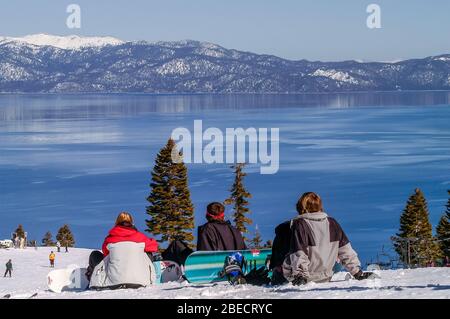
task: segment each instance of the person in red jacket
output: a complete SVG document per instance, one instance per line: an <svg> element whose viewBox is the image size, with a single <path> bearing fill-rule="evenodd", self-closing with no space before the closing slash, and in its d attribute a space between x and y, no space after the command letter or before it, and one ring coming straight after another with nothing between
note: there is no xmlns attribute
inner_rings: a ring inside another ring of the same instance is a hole
<svg viewBox="0 0 450 319"><path fill-rule="evenodd" d="M115 226L110 230L108 236L106 237L102 246L102 251L105 258L109 253L107 246L109 244L127 241L131 242L140 243L145 243L145 252L149 253L158 252L158 245L156 240L149 238L145 235L137 230L133 223L133 218L128 212L123 212L119 214L116 220Z"/></svg>
<svg viewBox="0 0 450 319"><path fill-rule="evenodd" d="M137 230L138 229L134 226L133 217L127 212L121 212L116 219L115 225L109 232L107 237L106 237L102 246L102 252L96 250L91 253L89 259L89 265L86 274L89 280L95 267L109 254L108 245L121 242L126 242L145 243L144 251L151 257L151 253L158 252L158 245L156 240L149 238L145 235Z"/></svg>

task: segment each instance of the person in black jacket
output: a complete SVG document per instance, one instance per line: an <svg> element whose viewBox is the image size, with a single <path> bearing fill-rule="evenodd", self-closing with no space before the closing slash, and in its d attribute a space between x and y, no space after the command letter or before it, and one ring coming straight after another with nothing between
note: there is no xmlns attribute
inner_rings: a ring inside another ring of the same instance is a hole
<svg viewBox="0 0 450 319"><path fill-rule="evenodd" d="M247 248L241 233L227 221L224 220L225 207L221 203L213 202L208 205L207 208L206 218L208 222L198 228L198 234L197 251L216 251L239 250L246 250Z"/></svg>
<svg viewBox="0 0 450 319"><path fill-rule="evenodd" d="M282 266L286 257L289 253L291 236L291 230L292 220L289 220L278 225L275 229L275 236L272 247L272 252L270 262L270 270L272 270L272 285L280 285L288 282L283 275Z"/></svg>
<svg viewBox="0 0 450 319"><path fill-rule="evenodd" d="M9 277L13 276L12 275L12 272L13 268L12 261L10 258L9 260L6 264L6 270L4 276L5 278L9 273Z"/></svg>

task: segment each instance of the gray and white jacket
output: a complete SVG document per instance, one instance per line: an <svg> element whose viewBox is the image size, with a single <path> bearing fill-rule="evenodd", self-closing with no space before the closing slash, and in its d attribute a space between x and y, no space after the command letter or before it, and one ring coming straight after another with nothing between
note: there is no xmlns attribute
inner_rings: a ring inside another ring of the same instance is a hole
<svg viewBox="0 0 450 319"><path fill-rule="evenodd" d="M113 243L108 245L109 254L104 258L102 262L95 267L89 285L91 289L112 288L120 287L121 285L148 286L156 282L156 273L152 262L144 251L145 243L124 242Z"/></svg>
<svg viewBox="0 0 450 319"><path fill-rule="evenodd" d="M292 221L291 230L291 235L290 250L283 264L283 275L289 281L293 281L295 277L300 276L304 277L308 281L320 282L329 281L333 274L333 267L337 260L353 275L357 273L361 268L361 264L347 237L341 227L335 219L330 217L324 212L302 214Z"/></svg>

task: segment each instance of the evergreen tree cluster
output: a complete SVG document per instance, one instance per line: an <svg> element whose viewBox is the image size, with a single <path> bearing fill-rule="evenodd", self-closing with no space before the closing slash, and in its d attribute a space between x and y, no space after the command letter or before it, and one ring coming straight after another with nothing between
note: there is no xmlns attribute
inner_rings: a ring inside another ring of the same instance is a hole
<svg viewBox="0 0 450 319"><path fill-rule="evenodd" d="M442 217L441 218L436 229L437 237L443 256L449 258L450 260L450 190L448 190L449 199L448 200L446 207L446 211Z"/></svg>
<svg viewBox="0 0 450 319"><path fill-rule="evenodd" d="M250 245L249 244L250 248L259 249L263 248L262 240L261 235L259 231L258 225L256 225L255 230L254 238L249 241Z"/></svg>
<svg viewBox="0 0 450 319"><path fill-rule="evenodd" d="M59 241L62 247L74 247L75 245L75 241L74 236L69 226L69 225L66 224L59 228L59 229L56 236L56 240ZM53 234L49 231L47 231L44 236L41 242L43 246L47 247L51 247L56 245L56 243L53 239Z"/></svg>
<svg viewBox="0 0 450 319"><path fill-rule="evenodd" d="M43 246L48 247L55 246L56 244L53 240L52 238L53 236L50 231L47 231L44 236L41 242Z"/></svg>
<svg viewBox="0 0 450 319"><path fill-rule="evenodd" d="M178 240L182 240L192 247L194 237L192 233L194 228L194 208L192 203L188 186L187 167L182 161L182 154L177 150L175 142L170 138L165 147L163 147L157 156L154 168L151 174L151 193L147 199L150 205L146 208L147 213L150 217L146 222L148 232L160 237L159 242Z"/></svg>
<svg viewBox="0 0 450 319"><path fill-rule="evenodd" d="M61 244L61 246L74 247L75 243L74 237L70 227L66 224L59 228L56 238ZM56 242L53 240L53 236L51 232L47 231L41 241L42 246L47 247L55 246ZM14 232L15 237L22 239L25 239L25 235L26 233L24 229L23 225L20 224ZM32 246L37 246L37 240L30 240L29 243Z"/></svg>
<svg viewBox="0 0 450 319"><path fill-rule="evenodd" d="M173 139L169 139L167 143L160 151L157 155L154 167L151 173L150 194L147 198L149 204L146 209L146 212L149 217L146 221L147 228L146 231L156 236L159 242L170 242L174 240L181 240L187 243L191 247L193 247L194 211L188 184L187 166L182 162L183 155L177 148L176 144ZM225 204L233 204L233 220L236 227L244 236L244 239L248 240L245 236L248 231L247 225L252 223L251 219L246 216L250 213L248 199L251 195L245 188L243 184L243 179L246 175L243 171L245 164L238 164L231 167L234 169L235 179L231 189L231 197L225 201ZM259 233L258 237L252 240L251 244L261 246L261 238Z"/></svg>
<svg viewBox="0 0 450 319"><path fill-rule="evenodd" d="M75 243L74 237L71 231L69 226L66 224L65 223L58 231L56 238L60 243L62 247L74 247Z"/></svg>
<svg viewBox="0 0 450 319"><path fill-rule="evenodd" d="M253 222L249 217L247 217L251 210L248 207L249 203L247 199L253 197L246 189L243 183L244 178L247 174L243 170L246 164L240 163L233 166L232 165L232 169L234 169L235 179L231 189L231 197L226 201L233 204L233 219L235 226L243 235L244 240L248 241L249 239L244 235L249 232L247 226Z"/></svg>
<svg viewBox="0 0 450 319"><path fill-rule="evenodd" d="M401 260L407 265L424 266L432 264L441 257L448 256L448 249L450 233L449 227L450 215L450 198L447 207L447 211L441 219L437 228L437 237L433 236L432 226L429 220L429 214L426 200L424 194L420 189L416 189L408 200L405 208L400 218L400 226L399 233L393 239L394 243L394 247Z"/></svg>

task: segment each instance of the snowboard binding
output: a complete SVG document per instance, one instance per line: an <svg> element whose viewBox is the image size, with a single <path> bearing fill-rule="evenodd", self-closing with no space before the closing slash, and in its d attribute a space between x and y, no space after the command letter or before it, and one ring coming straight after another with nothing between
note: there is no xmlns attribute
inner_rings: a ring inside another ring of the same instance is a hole
<svg viewBox="0 0 450 319"><path fill-rule="evenodd" d="M245 258L240 252L236 252L226 257L223 269L219 274L221 278L226 277L231 285L246 284L246 281L244 275L245 270L247 266Z"/></svg>

